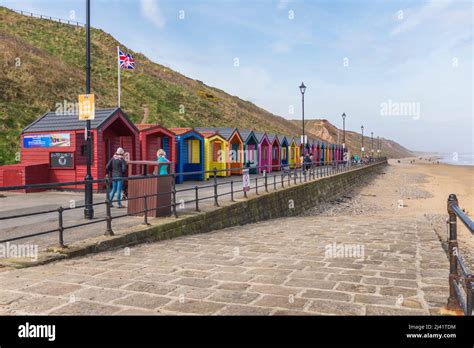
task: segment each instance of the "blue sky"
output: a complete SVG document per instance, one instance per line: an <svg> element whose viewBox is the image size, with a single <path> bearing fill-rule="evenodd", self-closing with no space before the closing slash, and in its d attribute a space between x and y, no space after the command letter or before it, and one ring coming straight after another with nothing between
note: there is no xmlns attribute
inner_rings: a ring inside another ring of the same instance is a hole
<svg viewBox="0 0 474 348"><path fill-rule="evenodd" d="M393 139L413 150L453 152L474 152L473 127L473 6L471 1L436 0L432 1L293 0L92 0L91 25L105 30L131 49L141 52L154 61L256 104L287 119L299 119L301 114L301 97L298 87L302 80L308 86L305 98L305 114L307 118L325 118L342 128L341 113L347 113L346 129L358 131L364 124L365 132ZM34 0L0 0L0 5L68 19L73 14L78 21L85 22L85 1ZM390 113L381 112L384 105L390 105Z"/></svg>

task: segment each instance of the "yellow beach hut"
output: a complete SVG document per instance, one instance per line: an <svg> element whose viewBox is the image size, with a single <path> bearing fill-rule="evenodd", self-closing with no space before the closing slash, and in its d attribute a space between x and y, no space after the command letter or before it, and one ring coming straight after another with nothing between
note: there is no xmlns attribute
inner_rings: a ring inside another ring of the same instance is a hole
<svg viewBox="0 0 474 348"><path fill-rule="evenodd" d="M207 172L216 169L218 170L216 175L222 177L228 176L227 166L226 162L227 140L216 132L214 131L200 131L199 133L203 135L204 139L204 166L206 173L204 175L204 179L206 180L213 176L213 172Z"/></svg>

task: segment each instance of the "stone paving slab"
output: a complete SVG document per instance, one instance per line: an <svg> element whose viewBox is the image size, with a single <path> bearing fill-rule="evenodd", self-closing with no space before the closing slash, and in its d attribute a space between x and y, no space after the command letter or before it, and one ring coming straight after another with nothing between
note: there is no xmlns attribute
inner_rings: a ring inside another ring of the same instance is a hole
<svg viewBox="0 0 474 348"><path fill-rule="evenodd" d="M144 314L167 315L435 315L448 297L447 283L449 266L446 256L427 220L422 217L338 217L310 216L279 219L197 235L191 235L169 240L101 253L30 268L0 272L0 313L9 314L91 315L140 315Z"/></svg>

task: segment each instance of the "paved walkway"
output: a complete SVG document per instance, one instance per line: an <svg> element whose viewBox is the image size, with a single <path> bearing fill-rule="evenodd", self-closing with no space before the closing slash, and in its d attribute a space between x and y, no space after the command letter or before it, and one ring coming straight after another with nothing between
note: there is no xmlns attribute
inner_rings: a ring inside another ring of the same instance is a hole
<svg viewBox="0 0 474 348"><path fill-rule="evenodd" d="M311 216L281 219L133 247L26 269L0 272L0 314L255 314L259 315L314 314L355 315L421 315L436 314L447 298L448 263L445 255L429 223L422 216L372 217L356 216Z"/></svg>
<svg viewBox="0 0 474 348"><path fill-rule="evenodd" d="M2 192L0 196L0 218L9 216L57 209L59 207L70 207L71 202L77 206L84 205L84 194L79 192L65 192L49 191L29 194L6 192ZM63 216L65 229L64 234L64 240L66 244L103 235L106 230L106 222L101 220L106 218L105 204L101 204L94 207L95 213L94 219L97 223L80 227L68 228L70 226L83 224L89 221L83 218L83 208L64 211ZM4 220L0 220L0 240L23 236L58 229L58 212L51 213ZM214 209L214 196L213 179L206 181L187 181L177 186L177 190L182 190L176 194L178 215L189 214L195 214L195 202L189 202L195 199L195 186L199 186L199 205L201 210ZM59 245L59 236L57 232L39 236L21 239L14 242L15 244L30 245L37 245L40 250ZM231 189L230 182L234 180L234 190L242 190L242 177L237 175L218 179L218 194L223 196L219 197L219 202L229 202ZM119 234L127 232L143 222L143 217L125 216L113 221L112 226L115 233ZM264 175L251 175L251 190L248 197L255 195L255 180L258 176L258 186L264 185ZM126 209L112 208L111 215L115 217L126 214ZM105 201L105 194L94 194L94 203L101 203ZM167 222L168 218L160 218L156 219L149 219L149 223L156 224ZM273 191L274 177L268 177L268 191ZM236 192L234 198L238 200L243 198L243 192ZM281 172L277 172L277 183L281 181ZM318 167L318 170L323 170L327 167ZM263 192L264 188L260 187L258 192ZM281 190L281 183L276 188ZM283 183L287 188L287 180ZM292 178L291 185L295 184Z"/></svg>

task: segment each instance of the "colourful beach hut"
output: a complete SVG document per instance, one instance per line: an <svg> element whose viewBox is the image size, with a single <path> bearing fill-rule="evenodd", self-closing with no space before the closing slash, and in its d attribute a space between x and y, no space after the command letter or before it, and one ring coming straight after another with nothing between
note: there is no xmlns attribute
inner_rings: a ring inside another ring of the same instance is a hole
<svg viewBox="0 0 474 348"><path fill-rule="evenodd" d="M332 144L328 144L327 151L327 163L328 165L332 163Z"/></svg>
<svg viewBox="0 0 474 348"><path fill-rule="evenodd" d="M303 151L302 147L302 143L300 137L296 136L294 138L296 146L296 167L299 168L301 164L301 158Z"/></svg>
<svg viewBox="0 0 474 348"><path fill-rule="evenodd" d="M139 136L140 140L141 160L148 161L157 161L157 151L162 148L166 153L168 160L176 163L176 135L168 129L158 124L137 124L136 127L140 130ZM153 168L149 168L150 171L153 171Z"/></svg>
<svg viewBox="0 0 474 348"><path fill-rule="evenodd" d="M21 163L8 166L2 166L0 173L0 186L11 186L42 183L53 183L82 181L86 175L87 163L87 142L84 134L85 122L80 120L78 113L61 113L54 111L44 114L21 131ZM118 147L122 147L125 151L130 160L138 160L140 155L139 130L121 108L95 108L95 119L91 121L92 158L91 171L93 179L104 179L106 174L106 165ZM76 185L64 186L60 189L82 190L84 185ZM94 183L93 187L94 191L104 190L106 184Z"/></svg>
<svg viewBox="0 0 474 348"><path fill-rule="evenodd" d="M316 165L320 165L320 141L316 141L315 146L315 150L314 161Z"/></svg>
<svg viewBox="0 0 474 348"><path fill-rule="evenodd" d="M295 168L295 167L299 160L298 151L298 145L297 145L295 137L287 137L289 145L289 166L291 169Z"/></svg>
<svg viewBox="0 0 474 348"><path fill-rule="evenodd" d="M176 167L176 173L197 172L204 172L204 137L198 132L191 128L169 128L176 136L177 154L178 152ZM203 180L205 175L201 174L179 175L176 176L176 183L181 183L186 180Z"/></svg>
<svg viewBox="0 0 474 348"><path fill-rule="evenodd" d="M271 144L271 167L272 171L279 171L281 166L281 146L280 141L277 135L273 134L269 134L268 137Z"/></svg>
<svg viewBox="0 0 474 348"><path fill-rule="evenodd" d="M217 169L216 177L217 176L223 177L227 176L227 167L226 163L227 153L227 142L225 138L220 135L215 131L202 131L198 132L204 137L204 170L207 172L203 175L205 180L209 179L213 175L210 171Z"/></svg>
<svg viewBox="0 0 474 348"><path fill-rule="evenodd" d="M244 142L244 168L250 168L249 172L252 174L257 174L257 167L259 162L258 155L258 141L253 131L245 130L241 130L240 133Z"/></svg>
<svg viewBox="0 0 474 348"><path fill-rule="evenodd" d="M308 151L311 155L314 161L316 149L316 140L312 139L308 139Z"/></svg>
<svg viewBox="0 0 474 348"><path fill-rule="evenodd" d="M242 174L243 160L244 160L243 151L244 143L241 135L237 128L219 128L218 132L222 136L227 140L227 167L230 171L230 174Z"/></svg>
<svg viewBox="0 0 474 348"><path fill-rule="evenodd" d="M201 131L212 130L216 131L219 135L226 139L226 166L229 171L228 175L231 174L242 175L242 170L244 158L243 151L244 153L244 142L241 135L237 128L224 128L216 127L214 128L196 128L197 131Z"/></svg>
<svg viewBox="0 0 474 348"><path fill-rule="evenodd" d="M326 144L323 142L321 142L320 145L320 163L322 166L326 165Z"/></svg>
<svg viewBox="0 0 474 348"><path fill-rule="evenodd" d="M258 172L260 173L264 171L271 172L271 153L272 147L269 138L265 132L254 132L258 142L258 164L259 168Z"/></svg>
<svg viewBox="0 0 474 348"><path fill-rule="evenodd" d="M280 155L280 159L281 167L285 167L289 165L289 146L288 141L286 136L282 135L278 135L278 138L280 142L280 148L281 146Z"/></svg>

